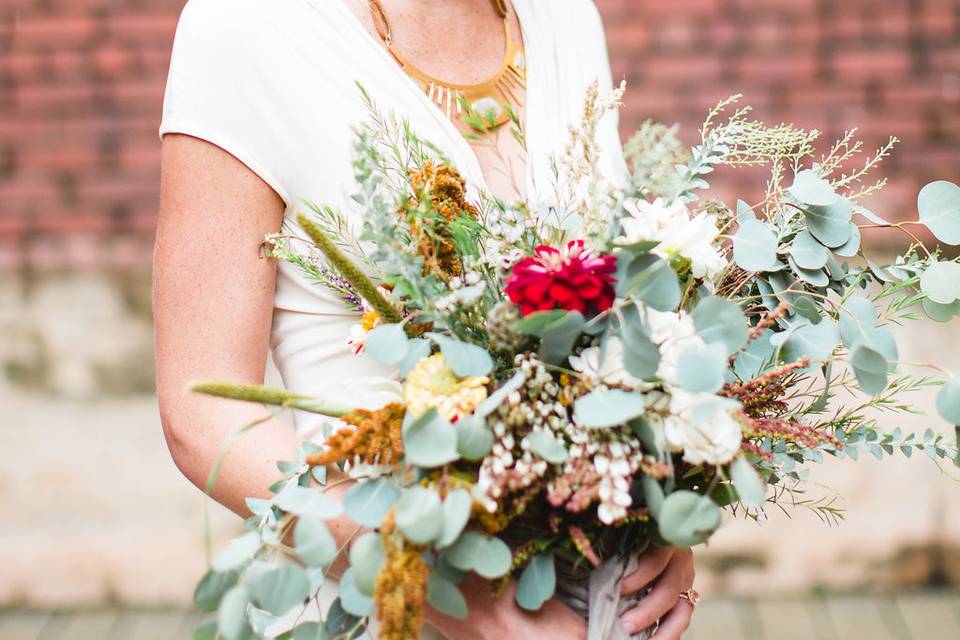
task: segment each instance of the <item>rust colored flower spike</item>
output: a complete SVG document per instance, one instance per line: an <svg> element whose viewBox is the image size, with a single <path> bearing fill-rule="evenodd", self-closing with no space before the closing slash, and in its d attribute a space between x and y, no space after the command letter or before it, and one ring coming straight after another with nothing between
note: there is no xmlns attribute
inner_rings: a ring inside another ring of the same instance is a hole
<svg viewBox="0 0 960 640"><path fill-rule="evenodd" d="M395 528L395 509L392 509L382 523L380 533L384 545L385 557L384 564L376 580L374 596L380 629L379 639L384 640L407 640L418 637L423 621L430 569L421 554L423 548L407 543Z"/></svg>
<svg viewBox="0 0 960 640"><path fill-rule="evenodd" d="M363 463L388 465L394 463L403 455L402 439L402 424L406 406L399 403L391 403L374 411L357 409L340 419L352 427L340 429L326 440L326 449L319 453L309 456L306 461L309 465L326 465L346 461L358 460Z"/></svg>
<svg viewBox="0 0 960 640"><path fill-rule="evenodd" d="M407 217L412 238L424 260L424 273L432 273L444 281L463 275L463 264L452 235L451 224L459 218L466 217L476 221L479 217L477 209L466 200L466 188L465 181L458 171L449 165L427 161L422 167L409 169L409 176L414 195L401 210L401 214ZM419 208L426 208L437 215L433 219L410 214Z"/></svg>
<svg viewBox="0 0 960 640"><path fill-rule="evenodd" d="M737 399L741 402L743 411L748 417L757 418L774 413L782 413L788 409L787 405L781 399L786 392L785 379L791 375L810 366L810 358L802 358L796 362L773 368L757 378L743 382L727 383L719 393L720 396Z"/></svg>

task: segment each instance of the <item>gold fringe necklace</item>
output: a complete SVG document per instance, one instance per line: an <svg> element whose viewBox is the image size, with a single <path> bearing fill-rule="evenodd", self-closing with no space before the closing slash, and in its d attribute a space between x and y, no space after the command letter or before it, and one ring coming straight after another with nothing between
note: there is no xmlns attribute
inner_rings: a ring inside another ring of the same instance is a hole
<svg viewBox="0 0 960 640"><path fill-rule="evenodd" d="M407 74L419 84L428 97L450 118L463 113L461 99L495 128L511 120L509 112L515 106L523 106L517 92L525 91L526 73L526 64L522 42L513 39L510 27L510 17L504 0L491 0L495 10L503 19L506 46L504 58L496 73L488 80L475 84L457 84L445 82L422 71L400 53L393 42L391 28L380 0L368 0L377 31L390 52Z"/></svg>

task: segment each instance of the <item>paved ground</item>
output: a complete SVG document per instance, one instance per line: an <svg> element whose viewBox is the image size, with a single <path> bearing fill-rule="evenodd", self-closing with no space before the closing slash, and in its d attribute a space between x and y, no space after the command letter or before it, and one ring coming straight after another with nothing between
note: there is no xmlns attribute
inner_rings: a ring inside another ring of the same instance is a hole
<svg viewBox="0 0 960 640"><path fill-rule="evenodd" d="M844 596L828 600L820 598L783 600L705 600L699 607L696 623L686 636L685 640L955 640L960 637L960 592L944 593L935 592L920 595L890 596ZM0 640L189 640L199 616L181 611L104 609L97 611L0 611Z"/></svg>

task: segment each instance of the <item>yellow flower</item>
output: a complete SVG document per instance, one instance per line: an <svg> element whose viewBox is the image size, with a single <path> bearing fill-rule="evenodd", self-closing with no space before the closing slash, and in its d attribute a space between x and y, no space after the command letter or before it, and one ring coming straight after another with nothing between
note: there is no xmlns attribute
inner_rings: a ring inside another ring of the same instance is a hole
<svg viewBox="0 0 960 640"><path fill-rule="evenodd" d="M435 407L441 416L453 422L472 413L487 397L487 385L490 380L486 377L458 377L447 364L442 354L438 353L421 359L409 374L404 389L404 395L408 410L414 418Z"/></svg>

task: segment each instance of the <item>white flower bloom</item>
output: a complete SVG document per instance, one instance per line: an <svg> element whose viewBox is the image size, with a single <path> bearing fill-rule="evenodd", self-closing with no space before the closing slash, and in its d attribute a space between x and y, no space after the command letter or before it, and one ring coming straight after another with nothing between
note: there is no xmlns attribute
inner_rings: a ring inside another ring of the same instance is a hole
<svg viewBox="0 0 960 640"><path fill-rule="evenodd" d="M660 378L669 382L674 381L677 367L680 357L684 351L692 347L701 347L705 344L698 335L692 318L687 313L662 312L651 309L646 309L645 318L651 333L651 340L660 348L661 358L657 373Z"/></svg>
<svg viewBox="0 0 960 640"><path fill-rule="evenodd" d="M624 363L624 347L619 337L612 336L607 339L605 349L603 349L603 359L601 363L601 346L584 349L579 356L570 356L569 361L573 369L582 374L592 381L610 385L637 388L642 385L642 381L629 373L626 369Z"/></svg>
<svg viewBox="0 0 960 640"><path fill-rule="evenodd" d="M623 205L628 214L621 221L623 233L619 240L626 243L645 241L657 241L661 243L652 251L666 260L678 255L691 261L691 270L695 278L713 278L726 266L726 261L714 244L719 234L716 217L708 214L700 214L692 218L686 206L681 201L667 207L663 200L658 198L653 203L643 200L630 200Z"/></svg>
<svg viewBox="0 0 960 640"><path fill-rule="evenodd" d="M724 404L717 402L716 396L704 393L694 394L674 389L671 401L671 414L664 419L664 430L667 443L673 451L682 451L684 460L691 464L704 464L719 465L727 463L738 453L742 439L742 424ZM705 403L714 403L717 408L713 414L708 416L694 416L695 411L704 409Z"/></svg>

